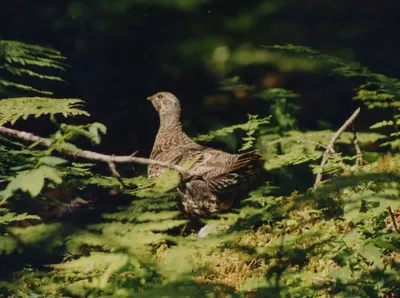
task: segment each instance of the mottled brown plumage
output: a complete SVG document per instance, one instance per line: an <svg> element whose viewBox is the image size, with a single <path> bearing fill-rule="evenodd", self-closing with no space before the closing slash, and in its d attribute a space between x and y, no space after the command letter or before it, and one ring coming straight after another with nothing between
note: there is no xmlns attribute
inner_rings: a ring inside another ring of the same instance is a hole
<svg viewBox="0 0 400 298"><path fill-rule="evenodd" d="M191 170L200 174L193 176L182 176L182 203L186 212L193 215L203 215L228 210L236 198L242 196L252 183L258 172L262 167L264 161L260 154L255 150L240 154L233 154L200 145L193 141L183 132L180 120L180 105L178 100L173 94L166 92L160 92L148 98L152 103L160 117L160 125L150 158L172 164L189 165ZM149 165L148 170L148 177L159 177L165 169L155 165Z"/></svg>

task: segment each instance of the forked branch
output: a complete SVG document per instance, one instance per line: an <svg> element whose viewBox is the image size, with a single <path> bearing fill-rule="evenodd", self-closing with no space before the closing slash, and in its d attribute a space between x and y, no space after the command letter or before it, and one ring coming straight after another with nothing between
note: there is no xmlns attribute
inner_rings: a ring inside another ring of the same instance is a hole
<svg viewBox="0 0 400 298"><path fill-rule="evenodd" d="M321 171L317 174L316 179L314 184L314 188L317 188L320 183L321 183L323 172L322 170L325 164L326 164L331 153L334 152L333 146L336 141L340 136L352 123L358 115L360 111L360 107L354 111L354 112L339 129L332 137L329 143L326 147L320 166Z"/></svg>
<svg viewBox="0 0 400 298"><path fill-rule="evenodd" d="M193 176L199 173L186 169L180 166L164 162L158 161L151 159L136 157L132 155L127 156L123 156L107 155L91 151L78 149L70 149L62 146L60 147L54 147L53 150L65 155L82 158L88 160L107 163L109 166L111 171L113 172L113 168L112 164L117 163L135 163L147 165L156 165L174 170L182 174L192 176ZM31 143L35 143L40 146L47 148L51 148L53 144L51 140L40 137L31 133L26 132L12 129L0 126L0 134L2 134L25 141Z"/></svg>

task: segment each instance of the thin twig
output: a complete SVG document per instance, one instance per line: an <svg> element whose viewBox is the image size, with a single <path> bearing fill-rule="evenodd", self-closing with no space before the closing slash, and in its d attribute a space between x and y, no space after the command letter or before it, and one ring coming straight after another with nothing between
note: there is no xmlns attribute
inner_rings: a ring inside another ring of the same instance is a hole
<svg viewBox="0 0 400 298"><path fill-rule="evenodd" d="M108 166L111 173L120 183L124 189L126 187L119 173L116 168L115 163L112 162L108 162Z"/></svg>
<svg viewBox="0 0 400 298"><path fill-rule="evenodd" d="M362 166L363 164L363 158L361 150L359 146L357 135L355 129L354 125L353 123L352 127L354 138L353 137L353 142L356 152L356 166Z"/></svg>
<svg viewBox="0 0 400 298"><path fill-rule="evenodd" d="M200 174L198 172L189 170L177 165L171 164L166 162L158 161L151 159L144 158L132 156L112 156L99 153L91 151L79 149L71 149L64 147L54 147L53 150L66 155L74 157L78 157L94 161L109 163L135 163L147 165L156 165L174 170L184 175L195 176ZM52 141L35 135L31 133L16 130L0 126L0 134L8 135L8 136L20 139L30 143L36 143L43 147L49 148L53 145Z"/></svg>
<svg viewBox="0 0 400 298"><path fill-rule="evenodd" d="M400 233L400 232L397 226L396 219L394 215L391 207L390 206L387 208L391 217L393 224L393 226L396 231L396 232Z"/></svg>
<svg viewBox="0 0 400 298"><path fill-rule="evenodd" d="M322 172L323 167L326 163L327 162L333 148L333 146L335 142L339 137L348 127L355 119L358 115L360 111L359 107L348 119L332 137L329 144L328 144L320 165L321 171L317 174L316 179L314 184L314 188L317 188L320 183L321 183L322 177Z"/></svg>
<svg viewBox="0 0 400 298"><path fill-rule="evenodd" d="M0 200L0 206L4 205L6 202L8 198L7 196L4 196L3 199Z"/></svg>
<svg viewBox="0 0 400 298"><path fill-rule="evenodd" d="M334 279L322 277L312 277L312 279L322 282L329 282L333 283L336 282Z"/></svg>

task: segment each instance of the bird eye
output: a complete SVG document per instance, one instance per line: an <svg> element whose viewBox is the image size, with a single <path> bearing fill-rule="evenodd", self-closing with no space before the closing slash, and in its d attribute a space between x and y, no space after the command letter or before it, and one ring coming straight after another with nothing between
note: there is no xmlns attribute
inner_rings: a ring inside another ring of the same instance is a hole
<svg viewBox="0 0 400 298"><path fill-rule="evenodd" d="M156 97L160 99L163 98L163 94L162 96L161 94Z"/></svg>

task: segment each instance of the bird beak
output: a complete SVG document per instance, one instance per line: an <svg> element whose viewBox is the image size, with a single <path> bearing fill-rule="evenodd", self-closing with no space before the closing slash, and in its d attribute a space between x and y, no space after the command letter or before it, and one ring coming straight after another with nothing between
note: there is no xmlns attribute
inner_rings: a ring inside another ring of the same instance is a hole
<svg viewBox="0 0 400 298"><path fill-rule="evenodd" d="M146 98L147 100L151 101L152 100L152 96L150 96Z"/></svg>

